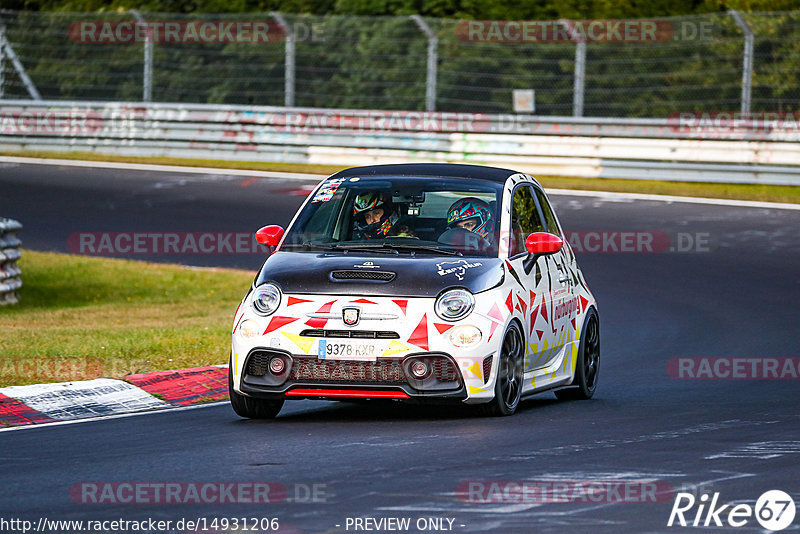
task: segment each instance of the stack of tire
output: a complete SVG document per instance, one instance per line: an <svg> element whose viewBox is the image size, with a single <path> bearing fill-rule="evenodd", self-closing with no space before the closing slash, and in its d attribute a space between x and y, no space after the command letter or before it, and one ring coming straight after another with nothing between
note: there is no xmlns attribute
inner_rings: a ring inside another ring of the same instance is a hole
<svg viewBox="0 0 800 534"><path fill-rule="evenodd" d="M17 264L17 260L21 257L21 253L19 249L21 242L16 234L22 229L22 225L17 221L10 219L0 217L0 305L14 304L18 302L18 296L17 292L22 285L21 277L21 269Z"/></svg>

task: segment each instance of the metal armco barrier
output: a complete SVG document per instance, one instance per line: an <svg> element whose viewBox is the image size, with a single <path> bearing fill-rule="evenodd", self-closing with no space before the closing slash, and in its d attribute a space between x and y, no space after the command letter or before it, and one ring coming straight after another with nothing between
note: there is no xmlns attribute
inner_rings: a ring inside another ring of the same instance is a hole
<svg viewBox="0 0 800 534"><path fill-rule="evenodd" d="M17 302L17 290L22 286L21 275L21 269L15 262L22 256L19 248L21 241L17 238L16 233L22 229L22 225L17 221L10 219L0 217L0 305L13 304Z"/></svg>
<svg viewBox="0 0 800 534"><path fill-rule="evenodd" d="M211 105L36 101L0 101L0 150L80 151L120 155L354 165L380 163L430 161L473 163L513 167L533 174L590 177L800 185L800 115L767 120L755 116L750 120L709 118L627 119L493 115L480 113L347 110Z"/></svg>

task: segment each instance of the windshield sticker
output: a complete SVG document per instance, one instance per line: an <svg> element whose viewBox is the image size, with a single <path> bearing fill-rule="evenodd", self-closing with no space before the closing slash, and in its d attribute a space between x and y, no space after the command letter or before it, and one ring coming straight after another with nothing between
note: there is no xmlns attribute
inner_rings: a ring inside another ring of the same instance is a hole
<svg viewBox="0 0 800 534"><path fill-rule="evenodd" d="M342 183L344 179L339 179L335 180L332 180L325 183L323 185L313 198L311 203L322 202L326 202L330 201L337 190Z"/></svg>
<svg viewBox="0 0 800 534"><path fill-rule="evenodd" d="M481 262L470 263L466 260L460 260L456 261L447 261L436 264L438 275L443 276L453 274L457 277L458 280L463 280L466 270L471 268L483 266Z"/></svg>

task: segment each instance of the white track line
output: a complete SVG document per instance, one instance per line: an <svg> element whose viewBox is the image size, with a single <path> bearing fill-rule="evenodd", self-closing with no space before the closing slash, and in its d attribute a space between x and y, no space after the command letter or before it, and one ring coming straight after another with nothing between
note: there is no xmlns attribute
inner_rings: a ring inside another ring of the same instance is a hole
<svg viewBox="0 0 800 534"><path fill-rule="evenodd" d="M597 197L618 200L647 200L673 203L674 202L728 206L775 209L794 210L800 210L800 204L740 200L674 196L636 193L609 192L580 190L550 189L546 188L548 195L571 196Z"/></svg>
<svg viewBox="0 0 800 534"><path fill-rule="evenodd" d="M0 163L34 164L144 171L243 176L263 178L274 178L319 181L328 176L321 174L299 173L217 168L128 163L41 158L11 157L0 156ZM628 193L582 190L553 189L547 188L548 194L556 196L573 196L596 197L618 200L644 200L673 203L677 202L684 203L771 209L779 209L800 211L800 204L739 200L632 193Z"/></svg>
<svg viewBox="0 0 800 534"><path fill-rule="evenodd" d="M0 163L34 164L111 169L162 172L227 175L269 178L278 178L319 181L329 175L301 173L291 173L238 169L168 165L110 162L41 158L13 157L0 156Z"/></svg>

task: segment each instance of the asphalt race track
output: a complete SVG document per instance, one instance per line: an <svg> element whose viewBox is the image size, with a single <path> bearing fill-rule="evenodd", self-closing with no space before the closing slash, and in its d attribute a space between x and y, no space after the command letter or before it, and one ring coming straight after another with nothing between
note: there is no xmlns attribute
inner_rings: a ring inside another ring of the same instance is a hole
<svg viewBox="0 0 800 534"><path fill-rule="evenodd" d="M646 201L618 201L580 196L557 196L553 201L567 231L638 231L670 236L670 252L578 252L579 260L600 306L602 353L599 391L592 401L557 402L551 393L526 400L513 418L477 418L468 413L400 405L300 401L287 404L277 421L241 421L226 403L154 414L0 432L2 515L33 519L177 519L252 517L279 518L282 533L360 532L348 518L410 518L414 533L419 519L451 519L453 532L705 532L714 527L667 527L676 491L719 496L718 504L753 504L765 490L782 489L800 503L800 381L796 379L682 379L669 376L668 360L681 357L798 358L800 282L800 211ZM267 223L287 224L311 182L294 180L255 180L240 176L159 173L34 165L0 166L0 215L21 220L24 248L67 251L69 235L80 232L250 232ZM70 488L83 482L274 482L286 487L286 499L270 504L86 504L70 499ZM621 484L598 501L546 502L514 491L474 493L494 502L471 502L461 488L512 488L523 481ZM264 259L260 254L185 254L179 255L131 254L137 259L256 269ZM625 488L641 488L641 480L657 484L656 502L619 502ZM722 527L724 531L766 532L752 516L742 528ZM694 521L697 505L685 514L688 522ZM580 234L590 249L598 242ZM800 513L790 529L800 530Z"/></svg>

